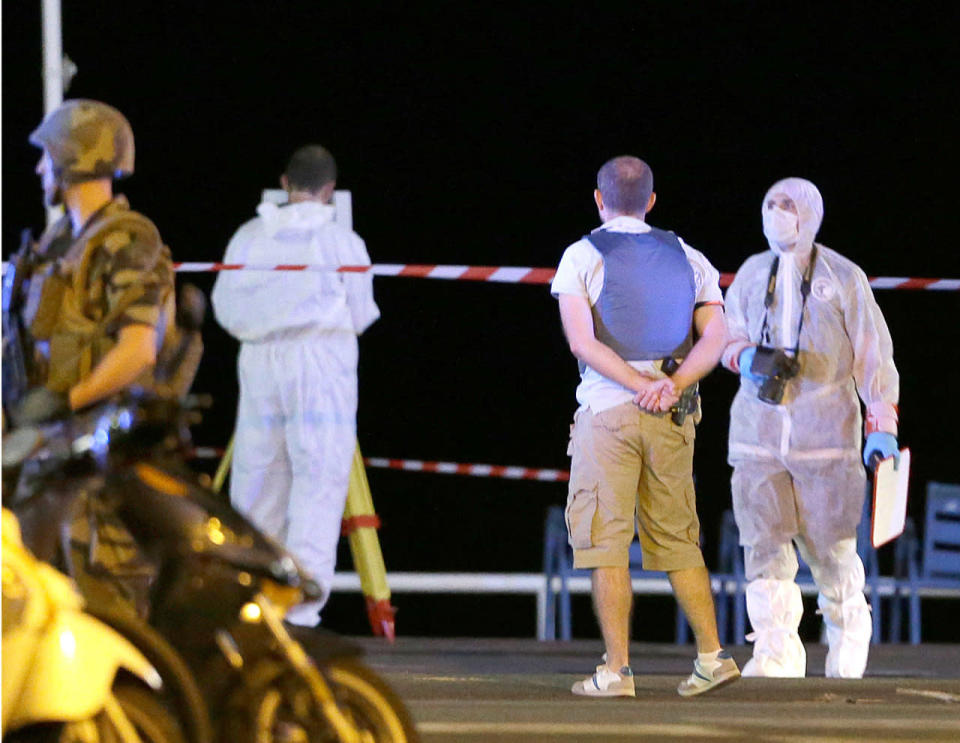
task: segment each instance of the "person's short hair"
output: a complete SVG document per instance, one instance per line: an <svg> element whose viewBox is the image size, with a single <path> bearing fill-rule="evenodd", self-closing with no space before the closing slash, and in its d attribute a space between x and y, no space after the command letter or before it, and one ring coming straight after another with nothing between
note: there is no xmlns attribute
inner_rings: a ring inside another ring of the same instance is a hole
<svg viewBox="0 0 960 743"><path fill-rule="evenodd" d="M336 163L331 153L320 145L307 145L298 149L291 157L286 167L285 174L290 189L314 193L329 183L335 181L337 177Z"/></svg>
<svg viewBox="0 0 960 743"><path fill-rule="evenodd" d="M604 205L609 210L623 214L643 216L646 211L653 189L653 177L651 168L641 159L631 156L618 156L607 161L600 169L597 176L597 187L602 196Z"/></svg>

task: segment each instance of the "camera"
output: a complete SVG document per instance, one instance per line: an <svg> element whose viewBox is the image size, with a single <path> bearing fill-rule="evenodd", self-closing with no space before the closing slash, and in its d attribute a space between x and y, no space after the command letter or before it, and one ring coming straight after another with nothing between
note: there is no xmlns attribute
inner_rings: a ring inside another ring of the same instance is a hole
<svg viewBox="0 0 960 743"><path fill-rule="evenodd" d="M759 384L758 399L768 404L779 405L782 401L787 381L797 376L801 367L796 357L788 355L780 349L760 345L756 349L750 368L751 373L763 379Z"/></svg>

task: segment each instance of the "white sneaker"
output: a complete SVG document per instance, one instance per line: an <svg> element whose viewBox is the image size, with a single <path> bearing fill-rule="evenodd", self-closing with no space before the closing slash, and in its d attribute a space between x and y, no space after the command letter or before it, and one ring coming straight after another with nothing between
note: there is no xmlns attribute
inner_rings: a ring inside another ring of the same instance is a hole
<svg viewBox="0 0 960 743"><path fill-rule="evenodd" d="M622 667L619 672L612 671L605 665L599 665L592 676L577 682L572 687L572 692L577 695L596 697L635 696L634 676L632 670L627 666Z"/></svg>
<svg viewBox="0 0 960 743"><path fill-rule="evenodd" d="M680 695L685 697L701 694L737 680L741 675L739 668L731 656L725 651L721 651L717 657L720 665L711 671L707 671L701 664L699 659L695 660L694 671L688 678L679 684L677 690Z"/></svg>

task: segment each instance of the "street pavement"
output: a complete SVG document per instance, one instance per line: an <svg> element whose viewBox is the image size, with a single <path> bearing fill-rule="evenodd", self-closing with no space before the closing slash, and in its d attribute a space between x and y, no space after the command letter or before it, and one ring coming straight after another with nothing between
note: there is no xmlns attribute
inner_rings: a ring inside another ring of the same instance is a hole
<svg viewBox="0 0 960 743"><path fill-rule="evenodd" d="M534 640L398 638L394 644L378 639L361 638L368 664L383 675L409 706L424 743L464 743L524 741L554 743L582 741L748 741L752 743L832 743L842 741L960 741L960 645L886 645L873 647L867 675L863 680L825 679L823 673L825 646L809 643L807 679L744 679L703 696L684 700L675 693L676 684L692 670L693 647L668 644L636 644L631 647L631 664L635 672L637 695L632 699L584 699L570 694L571 683L592 673L602 651L600 641L538 642ZM741 667L750 656L749 646L729 648Z"/></svg>

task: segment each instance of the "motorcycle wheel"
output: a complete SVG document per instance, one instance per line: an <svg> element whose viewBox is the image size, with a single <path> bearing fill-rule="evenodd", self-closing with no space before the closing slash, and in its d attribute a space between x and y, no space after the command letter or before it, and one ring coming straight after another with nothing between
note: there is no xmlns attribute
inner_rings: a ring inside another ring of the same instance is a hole
<svg viewBox="0 0 960 743"><path fill-rule="evenodd" d="M361 733L361 739L370 743L414 743L419 739L412 719L405 705L385 681L369 668L353 659L341 659L324 664L321 668L341 708L352 720Z"/></svg>
<svg viewBox="0 0 960 743"><path fill-rule="evenodd" d="M224 716L223 739L245 743L333 743L338 739L324 720L308 687L283 663L271 661L247 669L245 681L232 698ZM320 669L341 710L359 733L362 743L415 743L419 740L411 718L404 704L388 685L372 671L354 660L340 659L322 663Z"/></svg>
<svg viewBox="0 0 960 743"><path fill-rule="evenodd" d="M87 612L114 629L131 641L143 654L159 673L163 681L168 702L175 710L187 735L187 743L213 743L213 729L202 693L192 672L178 652L154 629L126 610L91 604L87 606Z"/></svg>
<svg viewBox="0 0 960 743"><path fill-rule="evenodd" d="M114 686L114 693L124 713L133 725L142 743L187 743L178 721L161 701L150 691L142 687L122 683ZM105 736L100 739L101 743L115 742L121 743L121 738L110 725L110 732L116 737L112 739Z"/></svg>

